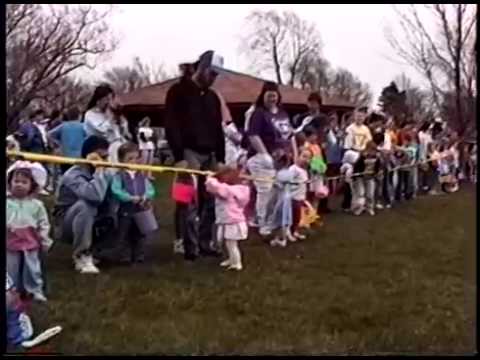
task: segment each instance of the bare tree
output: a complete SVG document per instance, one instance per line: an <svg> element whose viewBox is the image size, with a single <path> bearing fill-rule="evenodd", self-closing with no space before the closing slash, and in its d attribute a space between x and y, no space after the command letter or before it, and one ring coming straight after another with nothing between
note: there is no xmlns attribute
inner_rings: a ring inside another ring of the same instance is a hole
<svg viewBox="0 0 480 360"><path fill-rule="evenodd" d="M329 97L343 100L359 106L368 106L372 100L372 94L369 85L363 82L349 71L342 68L336 69L332 69L328 61L322 58L310 58L305 62L301 63L299 69L299 80L302 88L308 87L312 89L320 92Z"/></svg>
<svg viewBox="0 0 480 360"><path fill-rule="evenodd" d="M372 100L372 94L369 85L363 82L349 71L346 69L340 68L334 72L327 90L327 94L331 97L335 97L349 102L358 106L369 106Z"/></svg>
<svg viewBox="0 0 480 360"><path fill-rule="evenodd" d="M415 120L416 121L424 121L434 116L433 105L430 92L422 89L414 84L413 84L412 80L402 73L394 79L394 83L397 84L398 88L405 93L405 104L406 116Z"/></svg>
<svg viewBox="0 0 480 360"><path fill-rule="evenodd" d="M72 76L65 76L58 80L43 91L38 93L32 101L31 105L48 109L56 109L62 111L68 110L71 106L76 106L80 109L85 109L94 89L93 85Z"/></svg>
<svg viewBox="0 0 480 360"><path fill-rule="evenodd" d="M448 92L455 91L456 116L460 133L464 132L469 121L464 115L462 104L462 96L473 98L475 94L475 85L476 67L475 54L472 50L476 41L475 33L476 21L476 4L434 4L432 5L423 5L423 9L416 5L409 5L405 11L396 10L403 37L396 36L391 29L387 29L386 36L388 41L399 57L416 69L427 81L431 89L434 102L437 109L441 109L441 104ZM432 16L436 25L433 29L427 29L426 22L420 13L420 9Z"/></svg>
<svg viewBox="0 0 480 360"><path fill-rule="evenodd" d="M110 52L115 49L116 43L105 20L111 12L111 6L105 12L100 12L91 6L22 4L7 4L6 31L7 35L6 48L7 90L7 120L9 128L15 127L18 120L18 115L37 97L62 78L83 67L94 67L100 56Z"/></svg>
<svg viewBox="0 0 480 360"><path fill-rule="evenodd" d="M105 80L112 84L118 93L126 93L141 87L160 82L167 78L167 74L164 69L163 65L157 66L153 66L144 63L137 57L133 59L133 64L126 66L117 66L105 72L104 76Z"/></svg>
<svg viewBox="0 0 480 360"><path fill-rule="evenodd" d="M298 17L298 15L292 12L283 12L281 15L274 11L263 12L261 11L254 11L248 16L246 20L250 30L243 39L242 45L244 52L249 52L249 58L253 59L253 65L261 67L262 69L274 69L278 84L283 84L283 73L286 72L289 77L288 84L293 86L295 83L299 74L300 64L308 59L312 59L313 55L320 56L322 45L320 35L314 24L306 21Z"/></svg>

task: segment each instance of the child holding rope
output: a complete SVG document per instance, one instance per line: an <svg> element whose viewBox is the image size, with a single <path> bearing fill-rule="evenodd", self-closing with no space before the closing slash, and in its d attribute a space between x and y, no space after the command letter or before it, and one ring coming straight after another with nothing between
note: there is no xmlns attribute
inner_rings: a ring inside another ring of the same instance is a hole
<svg viewBox="0 0 480 360"><path fill-rule="evenodd" d="M155 189L144 173L140 171L122 170L116 173L113 179L111 187L113 196L120 202L118 214L118 239L120 262L125 264L140 263L144 263L145 251L145 237L155 230L158 226L154 218L151 201L155 195ZM128 142L118 147L118 157L121 163L139 164L141 156L138 145Z"/></svg>
<svg viewBox="0 0 480 360"><path fill-rule="evenodd" d="M243 269L241 253L238 244L239 241L246 240L248 236L248 227L245 214L245 209L249 202L250 192L250 188L244 184L240 176L240 170L227 167L218 172L215 176L208 177L206 181L206 190L215 196L215 209L217 232L217 240L220 245L224 242L227 250L228 258L219 265L225 267L229 270L235 270L239 271Z"/></svg>
<svg viewBox="0 0 480 360"><path fill-rule="evenodd" d="M292 183L291 187L292 201L292 225L290 231L288 231L287 236L288 240L292 242L304 239L307 237L298 231L298 227L301 219L302 209L305 205L307 198L307 194L309 175L307 170L309 167L312 160L313 153L309 148L303 147L300 151L299 155L295 163L290 168L292 175ZM316 188L315 188L315 191L322 191ZM323 183L319 186L323 186Z"/></svg>
<svg viewBox="0 0 480 360"><path fill-rule="evenodd" d="M277 246L286 247L290 229L293 223L292 200L292 193L291 189L294 179L294 175L291 169L292 161L292 157L290 153L283 151L277 151L274 155L277 173L272 191L272 196L267 207L268 221L272 229L276 230L276 236L270 243L271 246Z"/></svg>
<svg viewBox="0 0 480 360"><path fill-rule="evenodd" d="M32 163L24 161L17 161L7 171L8 188L6 210L6 223L7 227L6 242L6 259L7 271L17 289L25 295L32 296L35 301L44 302L48 301L44 293L44 280L42 272L41 255L49 250L53 243L49 235L50 227L47 211L43 203L36 198L38 193L46 184L47 174L44 168L38 163Z"/></svg>
<svg viewBox="0 0 480 360"><path fill-rule="evenodd" d="M316 209L318 209L320 199L326 199L329 193L325 193L325 182L324 177L326 170L326 166L322 150L318 142L318 134L314 128L308 127L304 130L306 137L306 141L303 148L310 152L310 163L306 165L308 170L309 169L311 181L309 185L309 199L312 205ZM299 168L305 167L301 159L299 164L297 164Z"/></svg>

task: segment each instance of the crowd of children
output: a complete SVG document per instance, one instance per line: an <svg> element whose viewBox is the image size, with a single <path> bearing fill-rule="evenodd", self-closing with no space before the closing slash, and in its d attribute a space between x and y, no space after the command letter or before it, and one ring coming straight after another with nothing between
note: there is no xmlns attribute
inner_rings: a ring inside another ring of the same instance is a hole
<svg viewBox="0 0 480 360"><path fill-rule="evenodd" d="M372 216L379 210L391 208L402 201L410 201L420 194L450 193L459 190L459 180L476 181L476 145L460 146L460 142L454 133L432 122L418 127L409 123L399 126L390 119L381 122L372 122L364 111L356 110L349 120L341 124L333 120L319 131L309 126L297 133L298 152L277 151L273 154L274 176L269 178L252 178L243 160L223 167L214 175L208 176L205 183L206 191L215 197L216 235L216 247L225 246L227 258L219 264L230 270L243 270L243 264L239 243L249 237L250 223L256 212L248 213L256 196L252 181L274 183L265 206L266 222L271 230L269 245L283 247L306 238L303 228L319 224L319 216L310 217L311 221L305 221L305 217L313 208L324 214L329 210L321 205L343 190L343 210L357 216L366 213ZM42 263L53 242L49 235L50 224L46 208L37 196L47 182L47 172L40 164L16 160L7 171L8 190L7 197L7 272L19 292L42 302L46 301L42 271ZM123 263L143 263L145 253L144 240L158 228L151 204L156 190L146 173L121 169L110 172L110 191L117 204L117 255ZM177 174L172 189L172 197L177 206L175 214L176 233L175 252L183 253L186 248L196 246L198 219L188 218L186 208L198 204L197 191L198 181L195 175ZM122 163L142 164L139 147L130 141L119 146L117 156ZM98 273L92 255L82 255L74 265L81 273ZM327 155L341 144L341 164ZM103 156L95 157L82 149L82 154L91 160L101 160Z"/></svg>

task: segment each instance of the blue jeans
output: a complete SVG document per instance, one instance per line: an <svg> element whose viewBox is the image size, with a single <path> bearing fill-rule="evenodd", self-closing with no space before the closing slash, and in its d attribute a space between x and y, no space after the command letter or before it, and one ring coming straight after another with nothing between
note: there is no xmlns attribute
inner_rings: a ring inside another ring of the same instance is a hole
<svg viewBox="0 0 480 360"><path fill-rule="evenodd" d="M35 294L44 295L44 281L42 275L41 263L39 250L19 251L13 251L7 250L6 259L7 271L18 291L25 291L31 294Z"/></svg>
<svg viewBox="0 0 480 360"><path fill-rule="evenodd" d="M398 170L398 180L399 178L397 189L396 187L396 192L395 196L397 201L401 201L402 199L409 200L413 197L414 191L414 173L410 170Z"/></svg>

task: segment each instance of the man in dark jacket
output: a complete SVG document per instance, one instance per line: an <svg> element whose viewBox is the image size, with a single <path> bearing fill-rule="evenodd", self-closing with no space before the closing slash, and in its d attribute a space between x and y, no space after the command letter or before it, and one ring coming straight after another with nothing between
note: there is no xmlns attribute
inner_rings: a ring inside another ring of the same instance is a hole
<svg viewBox="0 0 480 360"><path fill-rule="evenodd" d="M187 167L192 169L209 170L216 170L217 166L225 161L225 146L222 122L221 102L215 92L210 89L218 74L218 67L223 66L223 60L212 51L207 51L192 65L193 75L186 71L182 78L168 90L166 98L166 138L172 150L177 167ZM214 199L206 193L204 183L205 179L200 177L198 183L199 213L200 221L198 239L198 249L201 256L215 256L219 255L212 247L215 216ZM184 231L185 259L194 260L197 255L197 246L195 236L188 231ZM187 214L183 214L187 218L195 218Z"/></svg>

